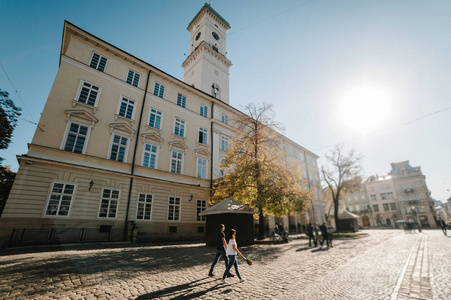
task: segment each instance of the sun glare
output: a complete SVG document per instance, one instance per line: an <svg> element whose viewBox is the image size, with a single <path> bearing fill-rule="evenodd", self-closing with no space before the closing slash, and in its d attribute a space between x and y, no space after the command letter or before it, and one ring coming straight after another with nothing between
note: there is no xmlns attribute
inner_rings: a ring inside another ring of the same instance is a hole
<svg viewBox="0 0 451 300"><path fill-rule="evenodd" d="M350 129L358 131L364 135L381 128L386 121L390 111L390 104L391 100L388 94L380 88L368 86L362 86L349 91L342 100L339 107L340 111L340 116L343 123Z"/></svg>

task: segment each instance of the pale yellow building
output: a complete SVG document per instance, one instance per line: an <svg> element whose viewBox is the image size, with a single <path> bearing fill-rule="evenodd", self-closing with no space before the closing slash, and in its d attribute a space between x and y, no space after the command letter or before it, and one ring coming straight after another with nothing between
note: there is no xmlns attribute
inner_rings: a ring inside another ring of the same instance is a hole
<svg viewBox="0 0 451 300"><path fill-rule="evenodd" d="M234 133L232 118L243 113L229 105L229 69L232 65L226 56L226 35L231 25L208 4L204 4L187 28L191 32L189 57L181 65L185 69L184 82L68 22L64 26L59 68L32 141L26 154L18 156L20 167L13 187L0 220L1 240L15 242L36 239L70 241L77 235L80 241L95 240L101 236L109 240L129 239L132 235L139 240L198 238L204 237L205 219L198 214L207 207L213 180L222 176L218 165L226 156L228 144ZM319 186L319 175L315 154L284 137L288 149L304 170ZM317 194L315 202L321 208L321 195Z"/></svg>

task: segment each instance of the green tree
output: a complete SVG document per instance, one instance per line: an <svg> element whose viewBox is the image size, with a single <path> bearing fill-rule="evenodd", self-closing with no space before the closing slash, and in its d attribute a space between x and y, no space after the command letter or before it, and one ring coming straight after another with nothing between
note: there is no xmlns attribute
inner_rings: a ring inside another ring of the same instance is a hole
<svg viewBox="0 0 451 300"><path fill-rule="evenodd" d="M0 149L7 149L11 141L13 130L17 126L18 118L21 114L21 108L17 107L14 103L9 97L9 93L0 89ZM0 162L2 160L0 157Z"/></svg>
<svg viewBox="0 0 451 300"><path fill-rule="evenodd" d="M325 156L327 165L322 165L321 170L322 178L327 185L328 193L333 201L334 215L337 230L343 229L340 223L338 214L340 201L345 197L347 193L359 190L361 186L361 174L363 169L361 165L362 159L361 155L352 150L347 153L344 152L342 145L335 145L331 152Z"/></svg>
<svg viewBox="0 0 451 300"><path fill-rule="evenodd" d="M227 197L231 197L242 203L247 204L258 211L259 225L259 239L263 239L265 235L264 219L266 215L282 216L294 211L302 212L306 202L310 200L311 194L302 184L301 173L299 169L287 163L285 159L286 155L281 148L282 143L280 134L275 131L280 128L278 124L274 122L274 115L271 106L266 104L251 104L246 107L247 114L234 120L236 129L235 136L230 143L226 160L220 167L225 176L218 180L213 189L211 202L216 203Z"/></svg>
<svg viewBox="0 0 451 300"><path fill-rule="evenodd" d="M6 167L0 166L0 216L1 216L5 205L13 184L16 174L16 173L11 171L9 167Z"/></svg>

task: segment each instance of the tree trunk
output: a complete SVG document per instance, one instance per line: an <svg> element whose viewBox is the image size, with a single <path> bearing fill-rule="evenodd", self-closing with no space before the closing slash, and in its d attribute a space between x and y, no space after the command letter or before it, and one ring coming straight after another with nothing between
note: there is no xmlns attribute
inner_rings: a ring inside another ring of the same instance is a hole
<svg viewBox="0 0 451 300"><path fill-rule="evenodd" d="M263 240L265 237L265 229L264 218L263 211L262 207L259 207L259 227L258 240Z"/></svg>
<svg viewBox="0 0 451 300"><path fill-rule="evenodd" d="M335 198L334 201L334 216L336 228L336 231L340 231L342 229L340 225L340 221L338 216L339 206L338 195L336 200Z"/></svg>

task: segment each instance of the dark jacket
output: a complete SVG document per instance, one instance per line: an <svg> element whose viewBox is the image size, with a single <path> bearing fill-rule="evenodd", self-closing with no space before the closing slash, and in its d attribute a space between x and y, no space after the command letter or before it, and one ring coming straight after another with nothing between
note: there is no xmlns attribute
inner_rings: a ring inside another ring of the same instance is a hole
<svg viewBox="0 0 451 300"><path fill-rule="evenodd" d="M307 235L309 236L313 236L313 227L312 225L308 225L307 228Z"/></svg>
<svg viewBox="0 0 451 300"><path fill-rule="evenodd" d="M325 226L324 224L320 226L320 228L322 236L327 238L328 237L328 233L327 226Z"/></svg>

